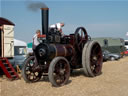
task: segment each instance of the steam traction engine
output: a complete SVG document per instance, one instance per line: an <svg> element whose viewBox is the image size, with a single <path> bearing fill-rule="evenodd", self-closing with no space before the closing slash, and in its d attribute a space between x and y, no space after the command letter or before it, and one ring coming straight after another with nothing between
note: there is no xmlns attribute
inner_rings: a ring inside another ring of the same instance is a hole
<svg viewBox="0 0 128 96"><path fill-rule="evenodd" d="M55 86L61 86L67 83L69 79L70 73L71 70L74 69L83 68L85 75L90 77L94 77L100 74L101 73L102 65L102 53L100 45L95 41L91 41L84 27L78 27L75 32L74 34L66 35L62 37L60 33L55 29L48 29L48 8L42 8L42 33L43 37L41 38L41 42L43 42L39 44L34 51L34 56L29 56L31 57L27 58L24 64L24 66L22 70L22 75L25 81L28 82L35 82L39 80L40 80L41 76L46 75L48 75L50 82ZM46 39L45 37L46 35Z"/></svg>

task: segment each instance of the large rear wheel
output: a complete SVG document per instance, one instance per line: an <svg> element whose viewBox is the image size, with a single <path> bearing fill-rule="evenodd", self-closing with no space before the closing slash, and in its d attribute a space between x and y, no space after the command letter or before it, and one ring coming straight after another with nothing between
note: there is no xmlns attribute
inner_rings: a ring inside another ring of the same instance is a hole
<svg viewBox="0 0 128 96"><path fill-rule="evenodd" d="M48 75L49 79L53 86L57 87L65 85L68 81L69 80L70 72L70 67L69 63L66 58L62 57L55 57L51 62L49 68Z"/></svg>
<svg viewBox="0 0 128 96"><path fill-rule="evenodd" d="M82 63L84 72L86 76L88 76L93 77L98 75L101 74L102 66L102 59L103 59L102 55L102 51L100 46L98 42L94 41L88 41L84 46L82 56Z"/></svg>

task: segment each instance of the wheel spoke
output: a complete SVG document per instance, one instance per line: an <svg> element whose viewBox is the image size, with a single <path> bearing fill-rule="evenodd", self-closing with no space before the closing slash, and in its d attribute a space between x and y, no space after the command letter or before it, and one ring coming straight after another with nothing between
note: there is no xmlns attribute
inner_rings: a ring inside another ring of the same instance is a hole
<svg viewBox="0 0 128 96"><path fill-rule="evenodd" d="M93 45L91 51L90 56L91 54L90 59L90 66L91 70L94 75L98 74L101 70L102 65L101 67L102 63L102 55L100 47L97 43Z"/></svg>
<svg viewBox="0 0 128 96"><path fill-rule="evenodd" d="M89 38L88 37L87 33L85 29L86 28L80 27L76 29L75 34L75 40L77 48L81 53L83 47L82 44L83 43L85 43L85 38ZM87 40L86 39L86 41L87 41Z"/></svg>
<svg viewBox="0 0 128 96"><path fill-rule="evenodd" d="M22 73L23 77L26 82L35 82L39 80L40 80L41 77L41 73L37 71L33 71L34 66L35 62L34 64L34 58L35 60L34 56L32 56L28 58L25 63L23 68Z"/></svg>

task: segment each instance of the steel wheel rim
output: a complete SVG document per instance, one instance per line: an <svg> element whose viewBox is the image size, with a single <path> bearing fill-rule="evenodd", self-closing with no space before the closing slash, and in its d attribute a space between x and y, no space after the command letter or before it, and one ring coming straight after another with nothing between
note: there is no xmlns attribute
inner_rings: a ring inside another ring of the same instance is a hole
<svg viewBox="0 0 128 96"><path fill-rule="evenodd" d="M68 65L66 61L64 60L60 60L55 64L55 68L53 72L54 79L56 83L56 84L61 86L64 85L67 80L67 79L69 76L69 74L68 74L70 70Z"/></svg>
<svg viewBox="0 0 128 96"><path fill-rule="evenodd" d="M30 80L28 81L34 82L39 80L40 78L40 73L37 71L33 71L33 68L35 63L34 62L34 58L30 58L32 59L27 62L26 61L25 72L26 77Z"/></svg>
<svg viewBox="0 0 128 96"><path fill-rule="evenodd" d="M95 43L97 44L93 44L95 45L92 47L90 58L90 67L94 75L95 74L96 75L100 73L102 68L102 60L103 56L102 58L102 52L100 47L99 44Z"/></svg>

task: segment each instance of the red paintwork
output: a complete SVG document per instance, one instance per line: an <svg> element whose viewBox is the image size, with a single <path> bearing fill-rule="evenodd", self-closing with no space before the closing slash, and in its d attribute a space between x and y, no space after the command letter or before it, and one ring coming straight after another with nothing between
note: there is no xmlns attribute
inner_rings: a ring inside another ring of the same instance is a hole
<svg viewBox="0 0 128 96"><path fill-rule="evenodd" d="M128 50L123 53L126 55L128 55Z"/></svg>
<svg viewBox="0 0 128 96"><path fill-rule="evenodd" d="M8 78L11 79L19 79L19 77L15 70L10 63L7 58L0 58L0 66L3 71ZM10 72L11 70L14 74L15 75L11 75L7 69L7 67L3 64L2 60L5 60L6 62L6 63L10 69ZM13 76L16 76L16 78L13 78Z"/></svg>
<svg viewBox="0 0 128 96"><path fill-rule="evenodd" d="M46 38L46 35L38 35L38 38Z"/></svg>

